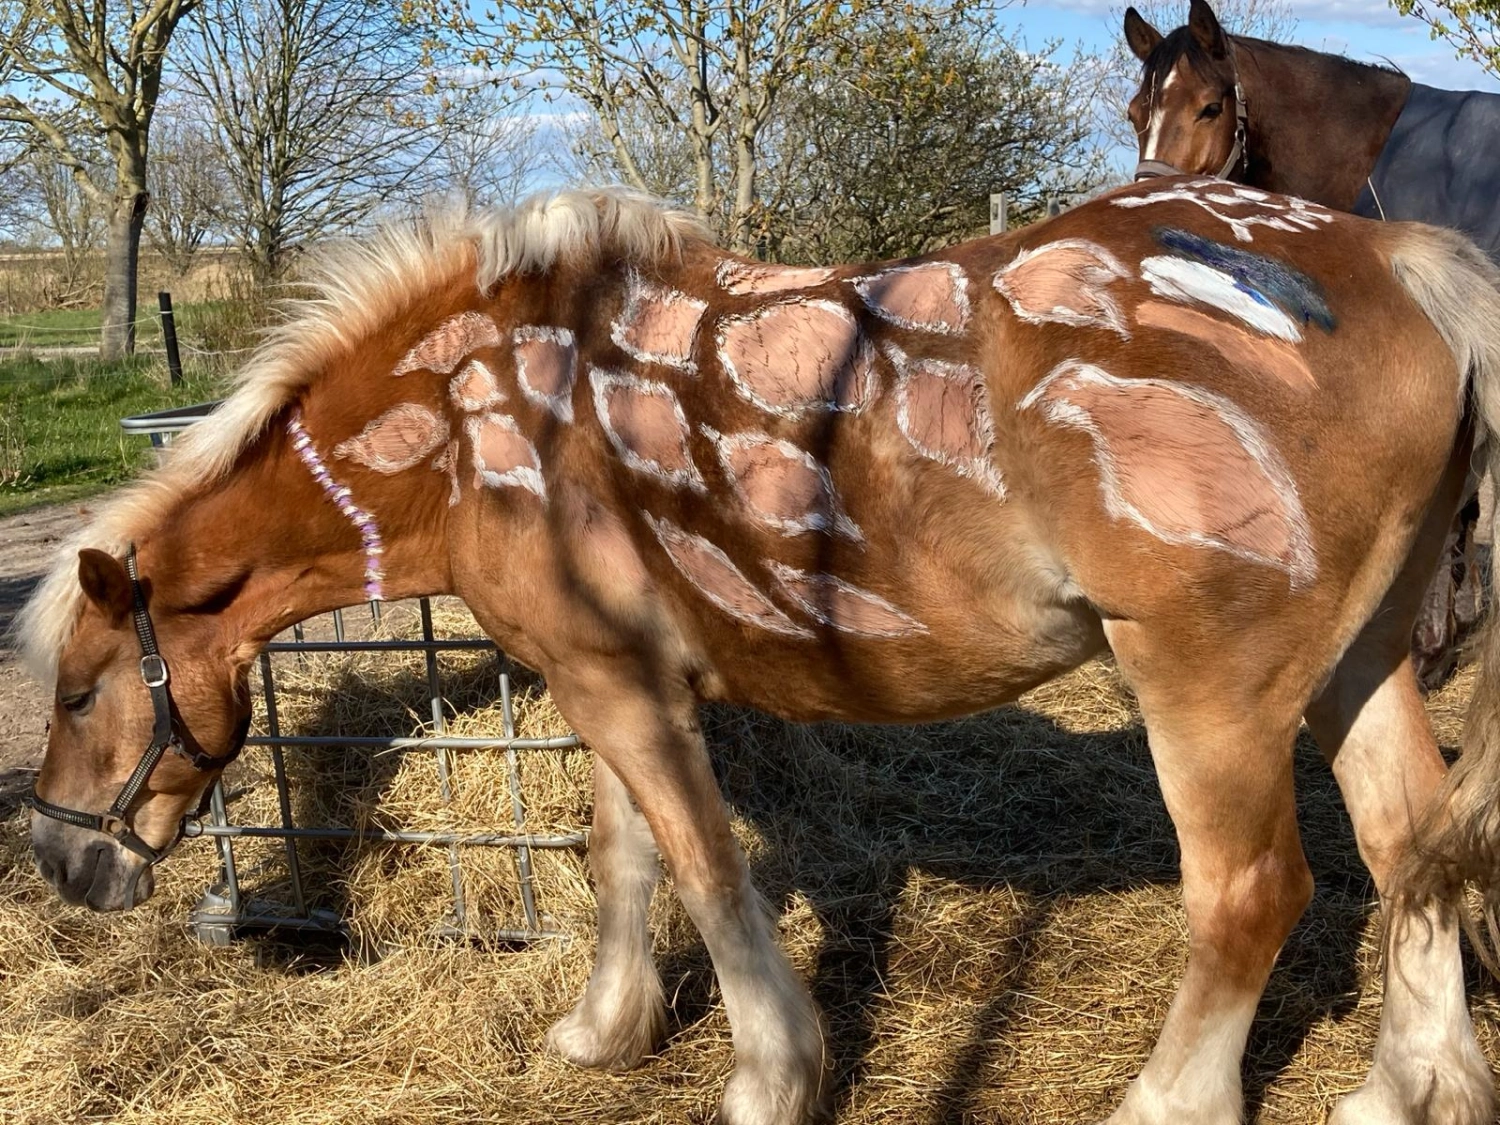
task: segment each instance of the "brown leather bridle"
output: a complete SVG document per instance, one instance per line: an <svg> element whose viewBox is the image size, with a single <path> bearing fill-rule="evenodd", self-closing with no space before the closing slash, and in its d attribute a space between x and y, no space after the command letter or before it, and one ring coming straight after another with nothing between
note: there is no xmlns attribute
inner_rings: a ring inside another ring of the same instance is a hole
<svg viewBox="0 0 1500 1125"><path fill-rule="evenodd" d="M210 791L207 787L196 811L182 818L172 841L158 850L137 834L126 817L167 750L187 759L198 771L206 773L222 769L237 758L248 734L248 717L242 721L232 737L227 754L215 757L186 746L172 704L169 669L157 646L155 633L138 575L136 551L132 543L124 561L131 584L133 601L132 617L142 653L139 666L141 678L151 695L154 715L152 739L105 813L90 813L53 804L32 793L28 803L41 815L87 830L101 832L147 862L132 874L126 891L125 908L133 906L135 891L141 873L165 859L183 838L189 821L200 818L207 812Z"/></svg>
<svg viewBox="0 0 1500 1125"><path fill-rule="evenodd" d="M1235 100L1236 123L1233 146L1224 164L1215 175L1221 179L1228 179L1244 164L1248 167L1247 143L1248 109L1232 46L1229 46L1229 57L1233 75L1233 96ZM1190 174L1184 170L1164 161L1152 160L1143 160L1138 163L1134 176L1136 181L1165 176Z"/></svg>

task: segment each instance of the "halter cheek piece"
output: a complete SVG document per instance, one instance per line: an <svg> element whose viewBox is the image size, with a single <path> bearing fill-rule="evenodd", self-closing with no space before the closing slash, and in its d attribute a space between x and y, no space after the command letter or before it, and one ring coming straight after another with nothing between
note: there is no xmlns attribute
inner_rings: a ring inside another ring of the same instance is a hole
<svg viewBox="0 0 1500 1125"><path fill-rule="evenodd" d="M1233 91L1236 121L1234 140L1231 150L1224 164L1215 175L1218 179L1228 179L1243 164L1248 164L1246 146L1248 115L1245 96L1231 48L1230 59L1234 75ZM1188 174L1184 170L1166 162L1155 160L1143 160L1138 163L1134 176L1136 181L1165 176Z"/></svg>
<svg viewBox="0 0 1500 1125"><path fill-rule="evenodd" d="M205 773L225 767L239 755L248 732L248 722L242 723L233 736L228 752L219 758L186 747L173 714L168 665L158 649L154 629L139 580L135 548L132 543L124 562L131 582L133 601L133 620L141 650L140 675L151 696L155 722L150 743L105 813L97 815L48 803L33 792L29 801L35 812L76 827L104 833L146 861L146 868L160 863L182 840L188 821L202 817L208 809L209 788L195 812L183 818L172 841L159 850L138 836L125 818L167 749L188 760L194 768ZM125 908L130 909L142 868L133 873L126 893Z"/></svg>

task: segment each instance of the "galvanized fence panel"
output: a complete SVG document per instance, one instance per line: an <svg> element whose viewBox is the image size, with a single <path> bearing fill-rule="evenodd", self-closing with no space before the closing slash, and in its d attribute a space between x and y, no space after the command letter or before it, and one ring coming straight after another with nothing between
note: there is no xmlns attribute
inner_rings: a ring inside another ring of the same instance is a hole
<svg viewBox="0 0 1500 1125"><path fill-rule="evenodd" d="M518 942L561 936L539 905L533 874L533 851L547 849L583 849L587 839L582 831L538 833L528 831L521 767L523 753L576 750L582 745L576 736L517 738L509 666L492 642L481 637L439 638L434 629L431 601L419 599L420 636L413 639L353 638L345 610L334 610L319 633L332 633L332 640L309 639L305 623L293 627L291 639L274 640L259 657L260 734L251 735L246 746L264 748L269 753L278 812L275 823L243 823L235 818L222 780L214 785L206 818L188 825L186 837L211 839L219 849L222 876L204 894L189 920L199 938L214 945L229 942L237 932L274 930L348 933L348 921L336 912L312 905L298 845L313 842L410 845L445 849L450 881L448 923L437 931L443 936ZM368 752L432 753L441 803L448 805L454 798L454 756L469 750L503 750L508 774L509 825L487 832L419 831L380 827L298 823L293 811L293 790L286 755L324 748L353 748ZM334 654L422 653L432 734L375 736L284 734L278 708L276 660L289 658L301 661ZM499 659L500 734L493 737L458 737L448 734L449 702L444 693L440 664L443 653L494 651ZM472 921L464 893L464 852L473 848L509 848L514 854L521 914L515 925L480 929ZM236 844L250 840L281 840L289 901L268 901L245 892ZM148 437L156 448L165 448L176 434L208 414L216 403L127 417L121 424L125 432ZM382 605L369 603L370 621L379 625Z"/></svg>

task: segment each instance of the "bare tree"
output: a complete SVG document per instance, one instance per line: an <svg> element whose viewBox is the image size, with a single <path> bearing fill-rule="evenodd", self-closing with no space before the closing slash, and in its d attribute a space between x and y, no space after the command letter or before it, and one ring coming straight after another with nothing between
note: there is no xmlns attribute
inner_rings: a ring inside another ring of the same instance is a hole
<svg viewBox="0 0 1500 1125"><path fill-rule="evenodd" d="M100 358L113 359L133 351L139 245L148 202L147 163L151 123L159 95L167 47L178 26L194 9L195 0L3 0L0 4L0 90L0 121L11 123L33 145L70 173L79 190L91 196L107 215L108 226ZM101 130L111 159L108 178L102 179L78 152L77 137L98 135Z"/></svg>
<svg viewBox="0 0 1500 1125"><path fill-rule="evenodd" d="M934 27L902 17L861 30L843 55L786 93L784 108L767 137L774 160L767 169L766 252L781 261L820 261L894 257L924 252L988 230L988 192L1001 191L1036 210L1044 193L1073 194L1092 188L1102 176L1102 159L1087 119L1088 82L1078 84L1078 70L1054 63L1055 47L1026 51L979 18Z"/></svg>
<svg viewBox="0 0 1500 1125"><path fill-rule="evenodd" d="M208 129L180 102L159 109L148 179L153 205L147 217L146 234L152 246L180 278L188 273L199 249L217 228L218 216L226 210L227 183L219 151Z"/></svg>
<svg viewBox="0 0 1500 1125"><path fill-rule="evenodd" d="M827 0L516 0L503 6L498 25L478 26L463 0L428 0L460 39L478 46L476 56L507 73L529 72L545 97L563 94L578 99L593 112L622 177L643 189L651 187L630 122L631 115L646 114L658 132L680 135L693 163L692 203L701 215L721 224L736 249L748 251L754 243L758 218L762 136L786 87L874 12L911 8L904 0L855 0L835 5ZM939 20L968 0L949 0L940 8L917 9Z"/></svg>
<svg viewBox="0 0 1500 1125"><path fill-rule="evenodd" d="M188 89L195 91L222 144L230 191L225 222L237 236L258 282L280 277L297 247L359 222L384 201L418 195L434 182L443 118L430 51L420 31L404 22L399 7L374 0L207 0L190 28L180 66Z"/></svg>
<svg viewBox="0 0 1500 1125"><path fill-rule="evenodd" d="M48 307L75 307L98 299L100 279L98 256L107 233L107 217L93 194L82 189L69 168L52 159L49 153L33 149L22 153L5 171L2 182L8 228L15 243L28 249L50 251L45 263L39 266L33 296ZM74 147L89 168L92 181L107 183L107 173L100 167L104 153L80 143Z"/></svg>
<svg viewBox="0 0 1500 1125"><path fill-rule="evenodd" d="M559 139L555 128L543 135L544 122L531 115L515 112L510 100L491 87L463 91L450 103L435 158L439 168L439 181L447 194L461 199L466 205L511 204L531 189L538 176L548 169L561 170L562 164L547 145Z"/></svg>

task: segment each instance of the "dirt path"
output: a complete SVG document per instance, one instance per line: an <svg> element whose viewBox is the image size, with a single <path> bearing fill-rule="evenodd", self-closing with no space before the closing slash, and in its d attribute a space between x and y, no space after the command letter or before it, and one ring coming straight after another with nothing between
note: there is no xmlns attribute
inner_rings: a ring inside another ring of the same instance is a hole
<svg viewBox="0 0 1500 1125"><path fill-rule="evenodd" d="M83 522L87 510L76 503L38 509L0 520L0 812L30 786L31 774L40 762L45 724L49 709L47 700L19 663L9 634L11 623L51 561L59 543Z"/></svg>

